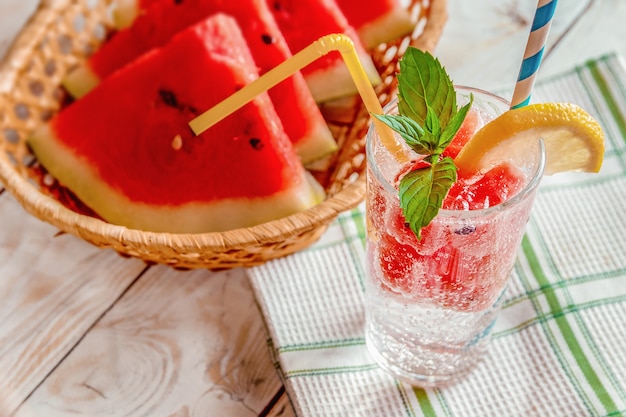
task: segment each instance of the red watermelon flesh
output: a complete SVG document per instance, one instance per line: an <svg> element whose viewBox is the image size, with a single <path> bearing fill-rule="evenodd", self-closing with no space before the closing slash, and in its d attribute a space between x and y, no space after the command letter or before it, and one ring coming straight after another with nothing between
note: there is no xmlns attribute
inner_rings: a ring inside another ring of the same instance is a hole
<svg viewBox="0 0 626 417"><path fill-rule="evenodd" d="M187 124L201 109L209 108L258 76L255 64L239 28L232 18L220 13L178 34L165 46L151 51L105 80L89 94L65 108L42 129L28 140L40 163L97 213L109 222L143 230L175 232L198 232L219 231L248 226L288 215L320 202L320 189L310 182L284 131L267 94L263 94L198 137L194 136Z"/></svg>
<svg viewBox="0 0 626 417"><path fill-rule="evenodd" d="M321 37L329 34L340 33L348 35L354 42L361 62L371 82L375 85L380 83L380 77L371 58L361 43L355 30L350 25L334 0L266 0L292 52L300 51ZM356 93L356 87L339 53L334 51L324 56L301 70L313 95L317 101L321 102Z"/></svg>
<svg viewBox="0 0 626 417"><path fill-rule="evenodd" d="M214 13L221 12L229 14L236 19L240 27L245 28L243 32L261 74L281 63L292 55L264 0L211 0L154 0L149 8L139 15L130 27L118 32L88 59L86 66L65 81L67 89L76 91L75 86L94 85L148 50L165 44L179 31ZM300 72L272 88L269 93L285 129L303 162L308 163L335 151L336 143Z"/></svg>
<svg viewBox="0 0 626 417"><path fill-rule="evenodd" d="M355 28L364 46L369 49L375 47L380 44L399 38L412 32L415 26L408 8L399 0L367 0L363 1L347 0L336 0L343 13L346 17L350 25Z"/></svg>

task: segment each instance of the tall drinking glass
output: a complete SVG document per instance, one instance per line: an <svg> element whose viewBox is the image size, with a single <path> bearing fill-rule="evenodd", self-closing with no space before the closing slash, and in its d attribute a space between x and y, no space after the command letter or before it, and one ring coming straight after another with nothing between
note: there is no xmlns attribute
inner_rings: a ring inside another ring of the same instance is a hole
<svg viewBox="0 0 626 417"><path fill-rule="evenodd" d="M422 230L422 237L419 241L406 225L400 209L396 180L403 169L381 142L376 129L371 126L367 135L367 268L366 291L366 343L371 356L385 369L401 380L417 386L439 386L453 383L471 370L482 357L489 343L491 331L501 306L502 296L509 280L537 189L542 176L545 159L542 143L530 144L521 155L500 155L521 170L524 183L519 192L501 204L478 210L441 210L432 222ZM470 92L481 119L488 120L508 109L508 102L481 90L457 87L458 105L467 103ZM385 113L397 113L395 100L385 108Z"/></svg>

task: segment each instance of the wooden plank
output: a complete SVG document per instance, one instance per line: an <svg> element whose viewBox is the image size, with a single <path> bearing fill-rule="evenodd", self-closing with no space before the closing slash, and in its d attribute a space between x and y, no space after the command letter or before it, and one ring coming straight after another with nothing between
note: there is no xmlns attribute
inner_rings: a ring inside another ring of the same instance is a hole
<svg viewBox="0 0 626 417"><path fill-rule="evenodd" d="M282 385L270 359L264 327L243 269L216 273L203 270L182 272L158 266L148 270L100 321L29 399L15 416L31 416L34 410L48 417L73 415L80 416L183 416L196 415L257 416L281 389Z"/></svg>
<svg viewBox="0 0 626 417"><path fill-rule="evenodd" d="M123 293L145 267L141 261L123 259L111 250L100 250L72 236L58 234L55 228L27 214L12 197L5 195L0 196L0 217L1 221L0 246L0 415L9 415L25 400L38 385L74 347L97 320Z"/></svg>
<svg viewBox="0 0 626 417"><path fill-rule="evenodd" d="M479 1L449 0L449 18L436 53L456 84L471 86L491 91L501 91L512 92L517 79L537 2L525 0L485 0ZM544 57L545 62L549 61L551 50L569 30L593 0L559 0ZM539 75L543 76L543 64ZM571 56L577 52L570 51ZM564 68L561 63L558 68Z"/></svg>

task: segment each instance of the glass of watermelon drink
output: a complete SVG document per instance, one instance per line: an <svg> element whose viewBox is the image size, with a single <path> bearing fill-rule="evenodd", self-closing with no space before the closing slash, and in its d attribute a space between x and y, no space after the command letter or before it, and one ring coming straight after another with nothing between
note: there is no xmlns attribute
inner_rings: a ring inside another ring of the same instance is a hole
<svg viewBox="0 0 626 417"><path fill-rule="evenodd" d="M397 186L402 175L420 164L418 154L405 147L412 162L401 166L382 144L375 128L370 127L367 137L367 216L366 339L368 350L379 365L401 380L417 386L441 386L455 382L473 368L485 352L517 254L538 185L542 177L545 158L543 147L539 141L535 149L522 155L505 155L497 165L483 173L457 172L458 180L449 191L442 208L430 224L422 229L420 241L406 224L400 207ZM474 98L473 105L456 137L445 152L453 158L468 138L486 122L509 108L506 101L483 91L457 87L458 106L468 103L470 92ZM386 113L397 113L396 101L384 108Z"/></svg>

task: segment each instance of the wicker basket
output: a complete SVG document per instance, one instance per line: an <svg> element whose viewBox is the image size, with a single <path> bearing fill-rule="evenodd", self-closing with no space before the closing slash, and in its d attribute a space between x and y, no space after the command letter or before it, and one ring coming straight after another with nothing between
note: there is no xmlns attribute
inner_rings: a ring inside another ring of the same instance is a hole
<svg viewBox="0 0 626 417"><path fill-rule="evenodd" d="M29 134L59 109L65 96L59 85L65 73L82 60L101 43L111 28L110 11L113 0L42 0L41 4L13 45L0 67L0 179L27 211L63 231L77 236L101 248L111 248L124 256L137 257L148 263L162 263L177 268L197 268L220 269L255 265L293 253L315 242L339 213L353 208L363 200L365 191L364 164L364 134L370 120L360 99L346 100L339 104L323 106L322 110L340 146L340 150L327 165L325 171L315 173L327 190L329 198L316 206L288 217L252 227L217 233L187 234L152 233L110 224L92 215L68 191L46 176L28 149L25 141ZM386 103L393 90L397 61L408 44L431 51L439 40L447 15L446 0L414 0L412 5L416 19L416 29L413 35L379 47L372 54L384 82L377 90L382 104Z"/></svg>

